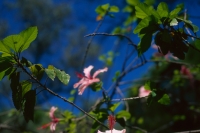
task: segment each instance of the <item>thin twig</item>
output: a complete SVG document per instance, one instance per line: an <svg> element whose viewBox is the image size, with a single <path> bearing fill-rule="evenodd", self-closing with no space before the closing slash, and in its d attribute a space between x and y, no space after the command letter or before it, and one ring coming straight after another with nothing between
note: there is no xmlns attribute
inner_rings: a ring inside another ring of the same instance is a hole
<svg viewBox="0 0 200 133"><path fill-rule="evenodd" d="M130 44L136 48L137 48L137 45L133 43L131 39L128 37L122 34L116 34L102 33L91 33L93 34L89 34L83 37L95 36L98 35L111 36L116 36L126 38L129 42Z"/></svg>
<svg viewBox="0 0 200 133"><path fill-rule="evenodd" d="M0 130L3 129L11 130L16 132L20 132L20 131L12 126L11 126L4 124L0 124Z"/></svg>
<svg viewBox="0 0 200 133"><path fill-rule="evenodd" d="M88 42L88 44L86 48L86 52L85 52L82 64L82 70L84 67L85 61L89 50L90 44L91 44L94 37L93 35ZM100 21L98 25L94 31L94 33L96 33L102 24L104 20L105 17L103 17L101 21Z"/></svg>
<svg viewBox="0 0 200 133"><path fill-rule="evenodd" d="M173 133L196 133L200 132L200 128L199 130L195 130L187 131L175 132Z"/></svg>
<svg viewBox="0 0 200 133"><path fill-rule="evenodd" d="M94 117L92 116L81 108L72 102L71 102L64 97L61 96L50 89L48 88L44 85L36 78L31 75L24 67L20 62L19 60L16 60L20 68L28 75L42 87L50 93L59 98L63 100L63 101L68 103L72 105L85 114L89 117L96 121L97 122L104 127L108 129L110 129L108 127Z"/></svg>
<svg viewBox="0 0 200 133"><path fill-rule="evenodd" d="M138 99L145 98L149 96L145 96L143 97L133 97L120 99L115 99L109 100L112 102L116 102L125 101Z"/></svg>

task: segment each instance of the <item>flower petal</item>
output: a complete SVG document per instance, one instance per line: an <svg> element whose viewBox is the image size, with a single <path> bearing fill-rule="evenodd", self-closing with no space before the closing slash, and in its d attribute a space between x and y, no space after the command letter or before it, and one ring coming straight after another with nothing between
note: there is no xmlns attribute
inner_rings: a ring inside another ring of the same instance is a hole
<svg viewBox="0 0 200 133"><path fill-rule="evenodd" d="M86 80L87 79L83 78L81 80L73 85L74 88L76 88L80 85L84 83Z"/></svg>
<svg viewBox="0 0 200 133"><path fill-rule="evenodd" d="M98 130L98 132L96 133L112 133L110 132L115 133L126 133L126 129L120 130L122 131L118 130L112 129L114 130L106 130L106 132L102 132Z"/></svg>
<svg viewBox="0 0 200 133"><path fill-rule="evenodd" d="M149 95L151 91L150 90L146 90L144 86L141 86L139 90L139 97L144 97Z"/></svg>
<svg viewBox="0 0 200 133"><path fill-rule="evenodd" d="M82 94L88 85L89 84L83 84L79 86L78 91L79 92L78 95L82 95Z"/></svg>
<svg viewBox="0 0 200 133"><path fill-rule="evenodd" d="M57 123L51 123L50 128L51 131L55 131Z"/></svg>
<svg viewBox="0 0 200 133"><path fill-rule="evenodd" d="M91 78L90 73L93 68L93 66L92 65L88 66L90 67L84 68L84 73L87 78Z"/></svg>
<svg viewBox="0 0 200 133"><path fill-rule="evenodd" d="M50 110L49 115L52 120L55 119L54 113L56 109L57 111L57 108L53 106L52 106Z"/></svg>
<svg viewBox="0 0 200 133"><path fill-rule="evenodd" d="M100 69L96 71L93 75L93 78L97 78L95 77L100 73L105 72L109 69L106 67L104 69Z"/></svg>

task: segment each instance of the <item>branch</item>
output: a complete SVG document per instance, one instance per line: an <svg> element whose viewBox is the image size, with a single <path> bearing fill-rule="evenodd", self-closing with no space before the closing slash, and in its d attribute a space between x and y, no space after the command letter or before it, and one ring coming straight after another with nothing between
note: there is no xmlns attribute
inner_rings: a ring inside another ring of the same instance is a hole
<svg viewBox="0 0 200 133"><path fill-rule="evenodd" d="M21 132L19 130L11 126L4 124L0 124L0 130L3 129L11 130L17 132Z"/></svg>
<svg viewBox="0 0 200 133"><path fill-rule="evenodd" d="M173 133L196 133L200 132L200 128L199 130L195 130L187 131L175 132Z"/></svg>
<svg viewBox="0 0 200 133"><path fill-rule="evenodd" d="M83 69L85 62L89 49L91 43L94 37L93 35L88 42L88 43L85 54L83 60L82 65L82 69ZM100 21L98 25L94 31L94 33L96 33L102 24L104 20L105 17L103 17L101 21Z"/></svg>
<svg viewBox="0 0 200 133"><path fill-rule="evenodd" d="M133 43L131 39L128 37L122 34L115 34L101 33L91 33L93 34L89 34L83 37L86 37L98 35L111 36L117 36L125 38L129 41L130 44L136 48L137 48L137 45Z"/></svg>
<svg viewBox="0 0 200 133"><path fill-rule="evenodd" d="M145 96L143 97L133 97L120 99L115 99L109 100L112 102L116 102L125 101L138 99L145 98L149 96Z"/></svg>
<svg viewBox="0 0 200 133"><path fill-rule="evenodd" d="M31 77L31 79L32 79L42 87L50 93L59 98L63 100L63 101L68 103L72 105L82 112L86 115L94 120L104 127L108 129L110 129L108 127L94 117L92 116L81 108L72 102L71 102L64 97L61 96L48 88L39 81L38 80L38 79L32 76L24 67L20 62L19 60L16 60L19 66L25 73Z"/></svg>

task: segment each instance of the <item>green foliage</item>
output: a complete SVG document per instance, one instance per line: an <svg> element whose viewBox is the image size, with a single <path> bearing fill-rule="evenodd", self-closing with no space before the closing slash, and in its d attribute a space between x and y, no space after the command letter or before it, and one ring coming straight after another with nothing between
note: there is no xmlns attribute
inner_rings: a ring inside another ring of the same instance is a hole
<svg viewBox="0 0 200 133"><path fill-rule="evenodd" d="M30 120L34 121L34 109L36 101L36 90L29 90L24 96L24 102L25 100L23 114L26 121L27 122Z"/></svg>
<svg viewBox="0 0 200 133"><path fill-rule="evenodd" d="M93 91L100 91L102 87L103 83L101 82L97 82L99 83L94 83L91 85L90 86Z"/></svg>
<svg viewBox="0 0 200 133"><path fill-rule="evenodd" d="M54 80L56 76L56 72L55 74L54 67L52 66L48 66L47 70L46 68L45 71L45 72L50 79L54 81Z"/></svg>
<svg viewBox="0 0 200 133"><path fill-rule="evenodd" d="M127 126L126 125L126 120L130 119L131 115L130 113L124 110L120 111L116 114L116 121L123 127Z"/></svg>
<svg viewBox="0 0 200 133"><path fill-rule="evenodd" d="M166 94L164 94L162 98L159 100L158 99L158 103L165 105L169 105L170 103L170 99L168 95Z"/></svg>
<svg viewBox="0 0 200 133"><path fill-rule="evenodd" d="M15 53L20 53L29 47L30 43L35 40L35 39L37 36L37 27L31 27L27 29L18 34L14 35L11 35L3 39L0 43L0 50L1 48L0 52L4 53L11 54L14 52Z"/></svg>
<svg viewBox="0 0 200 133"><path fill-rule="evenodd" d="M120 104L120 102L118 103L112 104L108 107L111 112L114 112Z"/></svg>
<svg viewBox="0 0 200 133"><path fill-rule="evenodd" d="M54 67L54 70L57 77L63 84L67 85L70 79L70 76L63 71L58 69Z"/></svg>
<svg viewBox="0 0 200 133"><path fill-rule="evenodd" d="M115 74L115 75L112 79L113 83L114 81L115 83L120 75L120 71L116 71Z"/></svg>
<svg viewBox="0 0 200 133"><path fill-rule="evenodd" d="M34 76L39 80L41 80L43 76L44 72L44 67L43 69L42 64L35 64L29 67L29 68L33 75Z"/></svg>
<svg viewBox="0 0 200 133"><path fill-rule="evenodd" d="M100 60L106 64L106 66L112 66L114 58L119 54L112 52L114 51L110 51L107 53L99 56L99 60ZM116 30L115 32L117 32Z"/></svg>
<svg viewBox="0 0 200 133"><path fill-rule="evenodd" d="M36 39L38 32L38 31L37 27L29 27L29 28L21 32L20 31L20 35L23 37L24 41L24 43L21 47L20 45L20 52L24 51L25 50L29 47L31 42L32 42Z"/></svg>
<svg viewBox="0 0 200 133"><path fill-rule="evenodd" d="M106 3L108 4L101 5L99 6L95 9L96 13L102 17L106 15L107 14L110 16L114 16L112 14L108 14L112 12L115 13L119 12L119 8L116 6L110 6L110 4Z"/></svg>

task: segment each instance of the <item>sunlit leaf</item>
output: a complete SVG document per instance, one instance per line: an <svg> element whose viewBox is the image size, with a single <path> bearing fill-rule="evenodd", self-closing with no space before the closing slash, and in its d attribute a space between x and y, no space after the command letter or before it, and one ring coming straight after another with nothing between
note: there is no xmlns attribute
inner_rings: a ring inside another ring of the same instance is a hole
<svg viewBox="0 0 200 133"><path fill-rule="evenodd" d="M138 3L136 7L135 5L136 12L135 13L137 18L139 18L143 19L152 14L151 13L151 12L148 5L144 3L139 3L139 5Z"/></svg>
<svg viewBox="0 0 200 133"><path fill-rule="evenodd" d="M63 71L60 70L56 68L54 68L54 70L56 74L56 75L61 82L66 85L67 85L70 79L70 76Z"/></svg>
<svg viewBox="0 0 200 133"><path fill-rule="evenodd" d="M149 25L149 22L153 19L151 17L147 17L143 19L139 22L139 23L134 30L135 35L136 34L140 32L141 30Z"/></svg>
<svg viewBox="0 0 200 133"><path fill-rule="evenodd" d="M9 47L6 45L1 41L0 42L0 52L3 53L10 53L11 52Z"/></svg>
<svg viewBox="0 0 200 133"><path fill-rule="evenodd" d="M21 81L21 83L20 83L22 87L22 96L23 98L25 94L30 90L31 90L32 86L32 82L26 81Z"/></svg>
<svg viewBox="0 0 200 133"><path fill-rule="evenodd" d="M27 29L21 32L20 35L23 37L24 41L23 46L21 46L20 51L21 52L28 48L30 45L30 43L36 39L38 32L38 30L36 26L34 27L30 27Z"/></svg>
<svg viewBox="0 0 200 133"><path fill-rule="evenodd" d="M171 22L170 21L170 26L174 26L178 25L178 23L177 19L173 18Z"/></svg>
<svg viewBox="0 0 200 133"><path fill-rule="evenodd" d="M178 7L176 8L170 12L169 17L172 18L176 17L178 14L182 9Z"/></svg>
<svg viewBox="0 0 200 133"><path fill-rule="evenodd" d="M133 6L135 6L141 2L138 0L126 0L127 3Z"/></svg>
<svg viewBox="0 0 200 133"><path fill-rule="evenodd" d="M131 116L132 115L128 112L124 110L121 111L116 114L116 118L125 118L125 120L128 120Z"/></svg>
<svg viewBox="0 0 200 133"><path fill-rule="evenodd" d="M44 69L41 64L35 64L29 67L29 68L32 73L36 78L37 76L37 78L39 81L42 77L44 73Z"/></svg>
<svg viewBox="0 0 200 133"><path fill-rule="evenodd" d="M22 36L18 35L11 35L7 37L2 40L2 43L11 49L15 52L20 52L20 49L23 44L24 44L24 40Z"/></svg>
<svg viewBox="0 0 200 133"><path fill-rule="evenodd" d="M165 105L169 105L170 103L170 99L168 95L166 94L164 94L162 98L158 100L158 103Z"/></svg>
<svg viewBox="0 0 200 133"><path fill-rule="evenodd" d="M164 2L162 2L158 5L157 10L157 11L161 18L164 17L168 17L169 12L168 5Z"/></svg>
<svg viewBox="0 0 200 133"><path fill-rule="evenodd" d="M109 110L113 112L117 109L116 108L120 105L120 101L119 103L112 104L109 106Z"/></svg>
<svg viewBox="0 0 200 133"><path fill-rule="evenodd" d="M119 12L119 8L116 6L110 6L109 12Z"/></svg>
<svg viewBox="0 0 200 133"><path fill-rule="evenodd" d="M45 73L46 73L48 77L54 81L56 74L54 70L55 69L45 69Z"/></svg>
<svg viewBox="0 0 200 133"><path fill-rule="evenodd" d="M147 90L151 90L150 81L146 82L145 83L144 88Z"/></svg>

